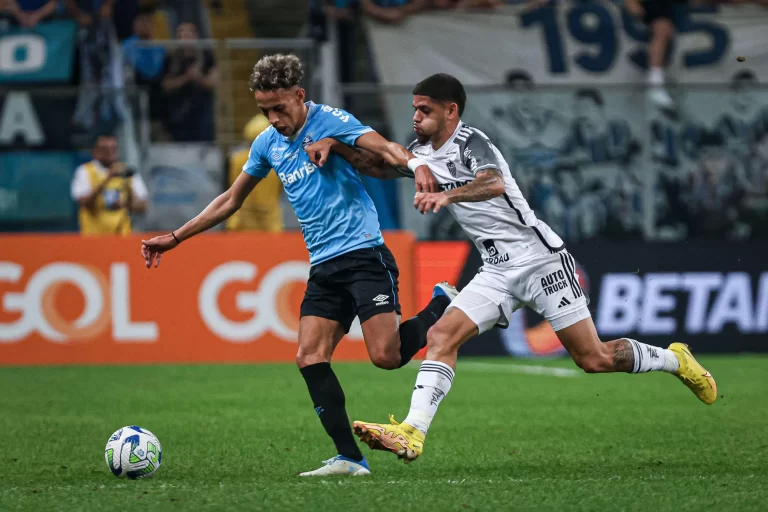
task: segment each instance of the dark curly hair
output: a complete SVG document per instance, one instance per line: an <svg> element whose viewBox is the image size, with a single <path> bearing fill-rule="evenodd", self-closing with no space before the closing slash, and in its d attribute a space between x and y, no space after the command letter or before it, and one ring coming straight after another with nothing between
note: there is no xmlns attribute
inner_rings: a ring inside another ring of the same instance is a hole
<svg viewBox="0 0 768 512"><path fill-rule="evenodd" d="M261 90L264 91L271 91L290 88L299 85L303 77L303 65L300 59L294 54L275 54L262 57L255 65L249 79L249 87L251 91Z"/></svg>

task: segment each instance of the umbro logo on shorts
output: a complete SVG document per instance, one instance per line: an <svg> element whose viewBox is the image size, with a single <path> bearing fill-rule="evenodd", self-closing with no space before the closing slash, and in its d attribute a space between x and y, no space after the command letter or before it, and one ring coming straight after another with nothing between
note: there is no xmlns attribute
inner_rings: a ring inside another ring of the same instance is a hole
<svg viewBox="0 0 768 512"><path fill-rule="evenodd" d="M571 302L565 297L563 297L560 302L558 308L561 308L571 304Z"/></svg>
<svg viewBox="0 0 768 512"><path fill-rule="evenodd" d="M389 304L389 302L387 299L390 297L387 295L381 294L373 298L373 300L376 304L374 305L379 306Z"/></svg>

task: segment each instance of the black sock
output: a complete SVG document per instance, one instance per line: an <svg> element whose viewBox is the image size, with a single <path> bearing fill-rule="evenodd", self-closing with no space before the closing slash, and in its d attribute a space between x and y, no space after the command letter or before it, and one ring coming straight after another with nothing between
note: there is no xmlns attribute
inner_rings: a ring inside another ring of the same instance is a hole
<svg viewBox="0 0 768 512"><path fill-rule="evenodd" d="M299 369L305 380L317 414L328 435L332 438L339 454L356 461L360 461L363 456L355 441L345 407L345 396L338 380L329 363L324 362L311 365Z"/></svg>
<svg viewBox="0 0 768 512"><path fill-rule="evenodd" d="M401 355L400 368L408 363L417 352L426 346L427 340L427 332L431 326L433 326L443 314L450 304L450 298L441 295L433 298L425 308L414 317L402 323L399 329L400 337L400 357Z"/></svg>

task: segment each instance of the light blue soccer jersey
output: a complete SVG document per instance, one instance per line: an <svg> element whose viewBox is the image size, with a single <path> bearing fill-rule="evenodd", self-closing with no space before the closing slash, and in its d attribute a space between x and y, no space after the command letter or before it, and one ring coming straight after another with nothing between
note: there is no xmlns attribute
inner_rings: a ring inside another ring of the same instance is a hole
<svg viewBox="0 0 768 512"><path fill-rule="evenodd" d="M323 138L331 137L353 147L358 137L373 130L363 125L354 117L345 111L324 105L307 102L308 110L306 123L297 135L289 138L282 135L271 126L255 139L243 171L253 176L264 178L273 167L282 182L287 196L299 220L310 257L310 263L314 265L357 249L372 247L383 244L377 212L356 171L345 159L332 153L323 167L319 168L311 163L304 147Z"/></svg>

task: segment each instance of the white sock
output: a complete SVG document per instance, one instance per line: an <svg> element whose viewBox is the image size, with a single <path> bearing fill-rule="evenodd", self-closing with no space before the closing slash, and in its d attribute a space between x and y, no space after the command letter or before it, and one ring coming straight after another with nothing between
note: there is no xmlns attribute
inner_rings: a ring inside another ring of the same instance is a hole
<svg viewBox="0 0 768 512"><path fill-rule="evenodd" d="M664 371L670 373L677 371L679 367L679 362L674 353L669 350L641 343L633 339L625 338L632 346L634 357L634 365L632 373L643 373L651 371Z"/></svg>
<svg viewBox="0 0 768 512"><path fill-rule="evenodd" d="M652 85L663 85L665 81L664 72L663 68L651 67L648 76L648 83Z"/></svg>
<svg viewBox="0 0 768 512"><path fill-rule="evenodd" d="M449 366L439 361L423 360L416 381L412 397L410 410L404 422L416 428L426 435L433 418L441 401L449 391L454 377L454 370Z"/></svg>

